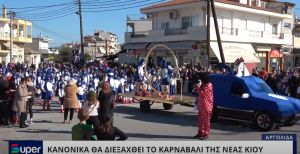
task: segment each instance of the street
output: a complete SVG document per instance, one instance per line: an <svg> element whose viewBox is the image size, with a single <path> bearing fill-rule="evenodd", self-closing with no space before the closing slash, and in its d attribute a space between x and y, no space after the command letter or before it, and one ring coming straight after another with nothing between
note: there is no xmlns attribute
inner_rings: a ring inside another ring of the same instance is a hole
<svg viewBox="0 0 300 154"><path fill-rule="evenodd" d="M115 112L114 119L115 126L127 133L129 137L128 140L140 140L144 141L153 140L194 140L192 137L196 134L197 128L197 114L192 112L193 108L179 105L175 105L171 111L164 111L161 104L154 104L150 113L142 113L139 109L139 104L118 104ZM75 114L72 124L63 124L63 114L59 112L59 104L52 104L54 107L52 111L41 111L41 106L35 106L34 119L34 124L27 128L23 129L11 126L7 127L2 127L0 130L1 137L0 148L1 153L7 153L8 146L6 141L11 140L64 140L66 141L71 140L71 127L78 122L77 118L77 114ZM245 124L241 124L225 121L220 121L220 122L212 124L211 134L209 140L260 140L262 132L258 132L257 130L248 128ZM270 132L268 133L280 133L297 134L298 142L300 139L300 123L298 123L292 127L283 127L278 130ZM298 152L300 149L298 145Z"/></svg>

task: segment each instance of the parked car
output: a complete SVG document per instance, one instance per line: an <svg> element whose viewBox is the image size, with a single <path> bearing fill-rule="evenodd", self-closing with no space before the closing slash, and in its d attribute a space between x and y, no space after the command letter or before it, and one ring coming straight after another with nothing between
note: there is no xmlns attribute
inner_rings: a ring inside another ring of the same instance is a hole
<svg viewBox="0 0 300 154"><path fill-rule="evenodd" d="M212 81L214 93L214 102L213 119L222 118L232 120L236 120L252 124L262 131L267 131L271 130L277 126L291 126L295 124L300 118L300 100L293 98L279 95L275 94L271 89L262 79L252 76L237 77L233 75L210 75Z"/></svg>

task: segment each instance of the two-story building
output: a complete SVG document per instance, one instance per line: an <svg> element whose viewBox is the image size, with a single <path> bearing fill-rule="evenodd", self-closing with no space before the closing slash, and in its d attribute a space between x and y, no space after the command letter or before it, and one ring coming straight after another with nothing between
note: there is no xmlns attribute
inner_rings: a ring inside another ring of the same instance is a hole
<svg viewBox="0 0 300 154"><path fill-rule="evenodd" d="M291 51L293 43L292 30L294 22L294 12L293 10L294 4L280 2L273 0L215 0L215 5L220 32L226 63L233 63L238 57L243 57L250 70L253 68L272 70L270 69L282 69L284 64L283 55L283 51ZM147 18L139 21L135 20L127 19L127 26L132 30L125 33L125 48L140 57L144 57L148 50L156 44L164 44L173 49L180 65L187 64L194 65L204 63L206 55L207 25L206 1L202 0L174 0L163 3L161 3L140 9L142 13L146 14ZM210 59L211 63L216 63L220 62L220 56L214 24L213 17L211 17L210 46ZM157 49L152 58L152 62L159 64L162 59L169 57L167 52L163 52L163 49ZM147 29L148 27L144 24L151 24L151 29ZM139 28L141 24L143 28Z"/></svg>
<svg viewBox="0 0 300 154"><path fill-rule="evenodd" d="M34 38L32 39L32 43L30 44L30 48L34 50L35 51L36 51L40 52L41 56L39 57L41 57L41 61L43 61L48 60L49 56L53 55L57 55L59 54L58 49L50 48L50 45L49 45L53 40L49 38L43 37L41 33L39 36L40 37Z"/></svg>
<svg viewBox="0 0 300 154"><path fill-rule="evenodd" d="M32 41L32 24L31 22L15 18L12 21L12 27L10 27L10 20L7 14L7 12L5 8L3 8L2 12L3 10L2 18L0 18L0 62L6 62L6 63L10 62L17 63L17 62L22 63L24 62L24 48L25 44L33 42ZM12 40L13 44L11 48L10 43L10 28L12 28ZM12 47L12 59L10 59L10 57L11 49Z"/></svg>

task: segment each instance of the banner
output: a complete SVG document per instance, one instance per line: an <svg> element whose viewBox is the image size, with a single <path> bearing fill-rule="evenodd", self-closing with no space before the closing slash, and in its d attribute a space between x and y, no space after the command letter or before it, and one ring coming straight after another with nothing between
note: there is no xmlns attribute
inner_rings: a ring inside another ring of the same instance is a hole
<svg viewBox="0 0 300 154"><path fill-rule="evenodd" d="M143 153L154 154L207 154L205 153L214 154L282 154L293 154L293 141L123 141L56 141L9 141L9 153L12 154L24 153L25 154L99 154L103 153L110 154L141 154Z"/></svg>

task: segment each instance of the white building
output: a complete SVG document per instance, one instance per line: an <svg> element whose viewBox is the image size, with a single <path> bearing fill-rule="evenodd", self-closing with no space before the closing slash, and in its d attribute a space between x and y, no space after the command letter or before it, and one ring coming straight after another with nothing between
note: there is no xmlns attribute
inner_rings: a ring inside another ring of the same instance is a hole
<svg viewBox="0 0 300 154"><path fill-rule="evenodd" d="M25 62L30 65L32 65L32 64L36 66L37 68L41 62L41 56L40 52L32 49L28 47L25 47L24 58L25 56Z"/></svg>
<svg viewBox="0 0 300 154"><path fill-rule="evenodd" d="M59 54L59 53L58 49L53 49L49 47L49 43L50 43L54 40L47 38L43 37L40 33L40 36L36 38L34 38L32 39L32 43L30 44L30 48L31 48L36 51L39 51L41 55L42 61L47 60L49 56L50 55L57 54L55 55Z"/></svg>
<svg viewBox="0 0 300 154"><path fill-rule="evenodd" d="M265 68L269 70L273 68L278 69L283 67L283 58L282 49L289 52L293 45L292 26L294 23L293 4L267 0L215 0L215 4L217 16L226 63L233 63L239 57L243 57L248 64L249 69L256 67L260 69ZM173 0L168 2L158 4L141 9L141 12L147 16L151 22L147 20L138 20L140 21L127 20L127 24L133 31L129 31L125 33L125 48L136 53L142 53L138 56L145 56L146 51L157 44L164 44L174 50L180 65L185 64L197 64L202 63L206 53L206 33L207 29L206 18L206 2L199 0ZM220 57L214 25L213 17L211 17L211 61L220 61ZM169 56L159 48L160 52L156 52L152 61L158 63L163 59ZM151 25L151 29L145 31L146 26L140 23L144 21ZM140 29L138 25L143 25Z"/></svg>
<svg viewBox="0 0 300 154"><path fill-rule="evenodd" d="M296 19L294 38L294 44L293 57L294 59L293 58L293 63L294 67L298 67L299 69L300 65L300 19L298 19L297 21Z"/></svg>
<svg viewBox="0 0 300 154"><path fill-rule="evenodd" d="M96 31L93 36L85 36L84 39L84 49L85 53L88 53L94 57L100 57L106 55L113 55L120 51L120 46L118 43L118 39L117 35L109 32L101 31Z"/></svg>

